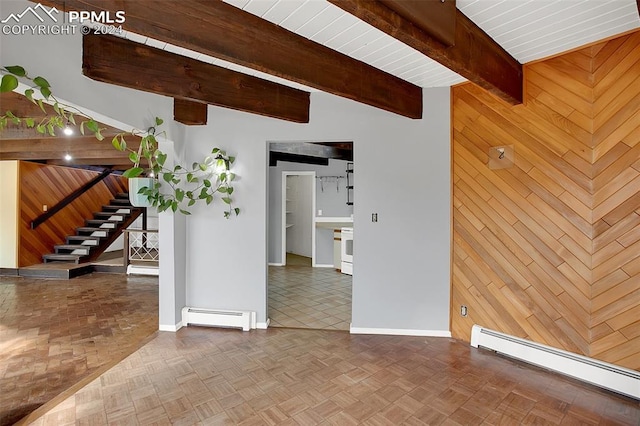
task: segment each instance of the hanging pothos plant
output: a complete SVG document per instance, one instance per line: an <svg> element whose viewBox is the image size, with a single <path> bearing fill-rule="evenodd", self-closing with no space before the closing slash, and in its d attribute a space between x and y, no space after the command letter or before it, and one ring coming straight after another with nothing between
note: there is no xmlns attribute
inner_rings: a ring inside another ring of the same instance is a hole
<svg viewBox="0 0 640 426"><path fill-rule="evenodd" d="M163 124L163 119L155 118L154 125L145 131L122 132L112 137L111 144L116 150L129 153L128 157L133 166L124 172L123 176L130 178L145 176L154 178L153 185L142 187L138 193L144 195L149 203L161 212L166 210L179 211L184 214L190 214L188 208L199 202L211 205L216 194L226 206L224 217L229 218L232 214L239 215L240 209L233 206L232 195L234 191L232 184L236 176L230 169L236 158L217 147L212 149L211 153L200 162L195 162L189 167L176 165L171 168L165 165L168 156L159 149L158 140L165 132L157 133L157 128ZM0 132L10 123L16 125L23 124L41 134L55 136L55 129L63 129L69 124L78 126L81 134L93 134L99 142L105 139L102 133L105 129L93 118L79 110L61 102L53 95L49 82L43 77L30 77L22 66L6 66L0 68L3 74L0 84L0 92L10 92L17 88L21 79L31 87L24 91L24 96L30 101L38 106L46 114L43 118L19 117L10 111L4 111L0 119ZM140 143L137 149L130 148L125 139L130 136L139 137ZM53 113L48 113L44 103L52 105ZM143 159L148 167L142 167Z"/></svg>

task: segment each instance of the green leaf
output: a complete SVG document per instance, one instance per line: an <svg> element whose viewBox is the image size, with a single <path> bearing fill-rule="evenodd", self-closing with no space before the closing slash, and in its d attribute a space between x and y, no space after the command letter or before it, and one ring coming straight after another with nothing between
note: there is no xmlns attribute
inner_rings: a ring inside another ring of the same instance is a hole
<svg viewBox="0 0 640 426"><path fill-rule="evenodd" d="M177 201L179 202L183 201L185 193L184 192L184 191L178 188L178 189L175 190L175 196Z"/></svg>
<svg viewBox="0 0 640 426"><path fill-rule="evenodd" d="M189 207L195 204L196 202L196 200L195 199L191 199L188 203L188 205Z"/></svg>
<svg viewBox="0 0 640 426"><path fill-rule="evenodd" d="M229 181L233 181L235 179L236 175L233 173L228 173L228 179Z"/></svg>
<svg viewBox="0 0 640 426"><path fill-rule="evenodd" d="M206 188L202 188L200 193L199 195L199 199L203 199L207 198L209 194L208 193Z"/></svg>
<svg viewBox="0 0 640 426"><path fill-rule="evenodd" d="M117 136L115 136L112 140L112 145L116 150L121 151L122 151L122 149L119 140Z"/></svg>
<svg viewBox="0 0 640 426"><path fill-rule="evenodd" d="M178 203L175 201L174 200L171 204L171 208L173 212L176 212L178 208Z"/></svg>
<svg viewBox="0 0 640 426"><path fill-rule="evenodd" d="M221 197L222 201L226 203L227 204L231 204L232 201L230 197Z"/></svg>
<svg viewBox="0 0 640 426"><path fill-rule="evenodd" d="M200 165L199 163L199 169L202 171L206 171L207 169L207 165L205 163L201 163Z"/></svg>
<svg viewBox="0 0 640 426"><path fill-rule="evenodd" d="M53 108L56 113L56 114L60 114L60 108L58 102L55 102L53 106Z"/></svg>
<svg viewBox="0 0 640 426"><path fill-rule="evenodd" d="M234 213L235 211L236 216L239 215L240 211L240 208L236 208L238 207L234 208Z"/></svg>
<svg viewBox="0 0 640 426"><path fill-rule="evenodd" d="M5 67L4 67L8 72L15 75L16 76L20 77L24 77L26 76L26 72L24 68L20 66L7 66Z"/></svg>
<svg viewBox="0 0 640 426"><path fill-rule="evenodd" d="M86 124L87 129L94 133L98 132L99 131L99 127L96 121L92 119L91 119L87 121Z"/></svg>
<svg viewBox="0 0 640 426"><path fill-rule="evenodd" d="M167 173L163 173L163 180L167 182L167 183L171 182L173 178L173 174L169 172L165 172Z"/></svg>
<svg viewBox="0 0 640 426"><path fill-rule="evenodd" d="M127 148L127 144L125 140L123 135L120 135L120 144L122 151L126 150Z"/></svg>
<svg viewBox="0 0 640 426"><path fill-rule="evenodd" d="M35 124L35 120L32 118L25 118L25 122L28 128L33 128Z"/></svg>
<svg viewBox="0 0 640 426"><path fill-rule="evenodd" d="M193 180L193 173L189 172L186 176L187 182L192 182Z"/></svg>
<svg viewBox="0 0 640 426"><path fill-rule="evenodd" d="M33 99L34 90L32 89L26 89L24 94L26 95L24 96L32 102L36 102Z"/></svg>
<svg viewBox="0 0 640 426"><path fill-rule="evenodd" d="M231 156L228 159L229 163L234 163L236 158L237 157Z"/></svg>
<svg viewBox="0 0 640 426"><path fill-rule="evenodd" d="M33 81L36 85L42 89L47 88L51 87L50 86L49 82L44 78L40 76L33 78Z"/></svg>
<svg viewBox="0 0 640 426"><path fill-rule="evenodd" d="M51 95L51 90L47 87L42 87L40 90L41 93L43 97L44 97L48 100Z"/></svg>
<svg viewBox="0 0 640 426"><path fill-rule="evenodd" d="M222 186L217 189L219 191L217 192L223 193L227 193L227 187Z"/></svg>
<svg viewBox="0 0 640 426"><path fill-rule="evenodd" d="M217 148L213 148L211 152L213 154L215 154L219 152L220 150L220 149L216 147Z"/></svg>
<svg viewBox="0 0 640 426"><path fill-rule="evenodd" d="M159 126L163 124L163 120L161 118L157 117L156 116L155 121L156 125Z"/></svg>
<svg viewBox="0 0 640 426"><path fill-rule="evenodd" d="M140 160L138 155L137 152L130 152L128 159L133 163L138 164Z"/></svg>
<svg viewBox="0 0 640 426"><path fill-rule="evenodd" d="M45 113L47 113L47 112L44 106L44 101L43 103L42 99L38 99L37 102L41 110Z"/></svg>
<svg viewBox="0 0 640 426"><path fill-rule="evenodd" d="M41 134L42 134L46 133L46 129L45 125L41 124L38 124L36 127L37 132Z"/></svg>
<svg viewBox="0 0 640 426"><path fill-rule="evenodd" d="M212 187L211 186L211 184L210 180L206 179L204 179L203 182L204 186L208 188Z"/></svg>
<svg viewBox="0 0 640 426"><path fill-rule="evenodd" d="M76 122L73 114L71 113L69 113L68 117L68 121L74 125L76 125Z"/></svg>
<svg viewBox="0 0 640 426"><path fill-rule="evenodd" d="M161 152L157 154L157 161L162 167L165 163L167 158L167 154L161 153Z"/></svg>
<svg viewBox="0 0 640 426"><path fill-rule="evenodd" d="M2 79L0 83L0 92L8 92L12 91L16 88L18 87L18 80L15 76L10 74L7 74L2 77Z"/></svg>
<svg viewBox="0 0 640 426"><path fill-rule="evenodd" d="M46 127L47 127L47 130L50 136L55 136L55 132L54 127L50 122Z"/></svg>
<svg viewBox="0 0 640 426"><path fill-rule="evenodd" d="M140 176L144 171L144 169L140 167L135 167L127 170L123 173L123 176L127 178L132 178Z"/></svg>
<svg viewBox="0 0 640 426"><path fill-rule="evenodd" d="M95 136L98 141L102 141L104 138L105 137L101 134L101 130L99 128L97 132L95 132Z"/></svg>
<svg viewBox="0 0 640 426"><path fill-rule="evenodd" d="M180 209L180 212L185 215L190 215L192 214L188 211L183 209Z"/></svg>
<svg viewBox="0 0 640 426"><path fill-rule="evenodd" d="M80 133L83 135L85 135L85 132L84 127L85 123L83 120L80 125Z"/></svg>
<svg viewBox="0 0 640 426"><path fill-rule="evenodd" d="M224 211L223 214L224 218L229 219L230 217L230 212L228 211Z"/></svg>
<svg viewBox="0 0 640 426"><path fill-rule="evenodd" d="M228 194L231 195L233 193L234 189L235 188L228 186L230 187L226 187L227 191Z"/></svg>
<svg viewBox="0 0 640 426"><path fill-rule="evenodd" d="M207 205L211 204L212 200L213 202L213 197L212 195L208 195L206 198L206 203Z"/></svg>

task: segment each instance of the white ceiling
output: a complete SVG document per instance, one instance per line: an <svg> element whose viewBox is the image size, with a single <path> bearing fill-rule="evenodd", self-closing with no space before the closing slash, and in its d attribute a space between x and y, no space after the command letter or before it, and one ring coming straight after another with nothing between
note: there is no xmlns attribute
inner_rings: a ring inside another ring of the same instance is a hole
<svg viewBox="0 0 640 426"><path fill-rule="evenodd" d="M520 62L525 63L560 53L630 30L640 28L640 20L635 0L457 0L457 7ZM464 78L444 67L412 48L342 10L325 0L222 0L228 3L276 24L305 37L422 87L442 87L464 82ZM310 91L314 89L244 67L134 34L128 33L126 37L139 42L262 78Z"/></svg>

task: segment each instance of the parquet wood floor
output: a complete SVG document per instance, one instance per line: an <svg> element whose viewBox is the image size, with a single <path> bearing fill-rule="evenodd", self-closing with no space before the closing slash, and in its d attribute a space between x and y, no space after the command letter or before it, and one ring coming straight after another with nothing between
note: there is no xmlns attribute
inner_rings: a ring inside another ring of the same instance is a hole
<svg viewBox="0 0 640 426"><path fill-rule="evenodd" d="M156 338L37 420L33 425L134 425L139 424L178 425L357 425L516 425L520 424L579 425L637 425L640 420L640 403L572 380L473 348L461 341L445 338L352 335L338 331L291 329L280 328L247 332L194 327L187 327L175 333L160 332Z"/></svg>
<svg viewBox="0 0 640 426"><path fill-rule="evenodd" d="M12 424L79 382L104 371L136 350L156 332L158 327L158 286L156 277L131 277L109 274L92 274L70 280L36 279L17 277L0 277L0 425Z"/></svg>

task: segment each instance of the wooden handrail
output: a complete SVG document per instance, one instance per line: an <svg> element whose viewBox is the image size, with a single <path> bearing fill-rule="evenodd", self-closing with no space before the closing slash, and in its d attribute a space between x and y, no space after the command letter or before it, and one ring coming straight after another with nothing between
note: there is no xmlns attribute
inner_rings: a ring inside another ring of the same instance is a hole
<svg viewBox="0 0 640 426"><path fill-rule="evenodd" d="M31 222L31 229L35 229L65 207L98 183L103 180L112 173L112 169L105 169L103 172L78 188L61 200L46 212L40 215Z"/></svg>

